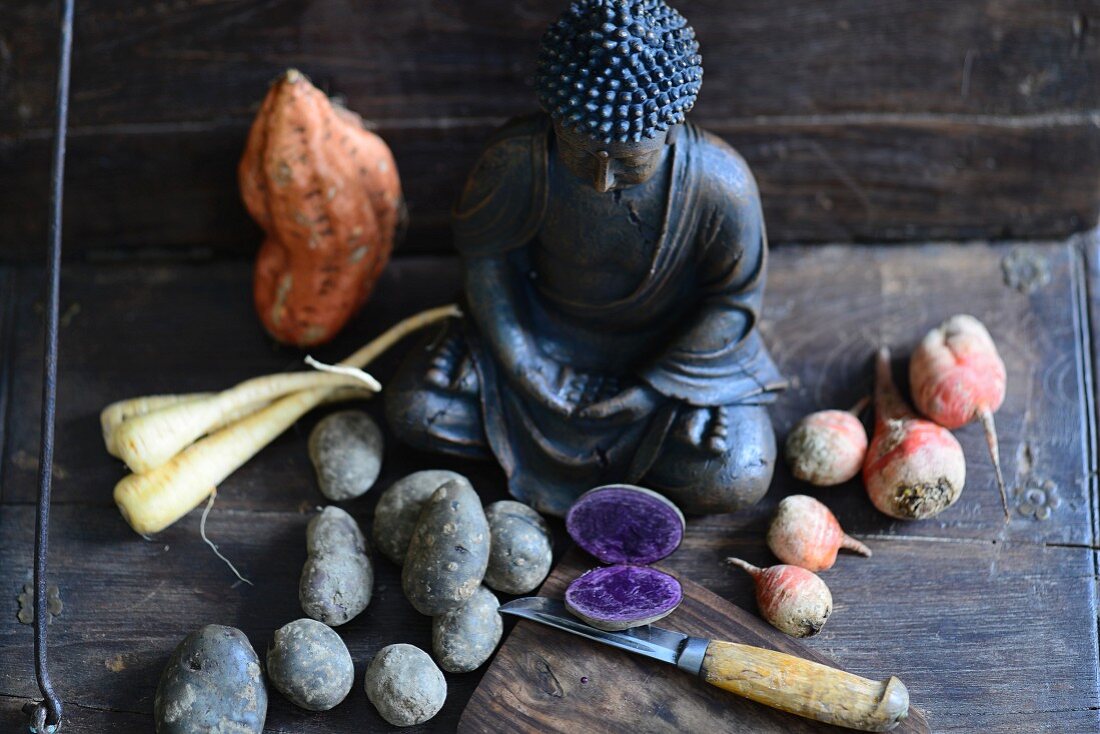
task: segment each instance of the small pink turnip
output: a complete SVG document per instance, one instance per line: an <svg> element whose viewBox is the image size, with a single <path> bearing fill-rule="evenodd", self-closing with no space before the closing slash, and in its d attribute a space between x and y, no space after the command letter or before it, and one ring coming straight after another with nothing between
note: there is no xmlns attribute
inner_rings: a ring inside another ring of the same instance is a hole
<svg viewBox="0 0 1100 734"><path fill-rule="evenodd" d="M777 565L762 569L737 558L726 558L727 563L745 570L753 579L755 586L755 595L760 612L764 619L781 631L791 636L801 638L813 636L820 631L828 619L833 606L831 593L824 581L810 571L794 565Z"/></svg>
<svg viewBox="0 0 1100 734"><path fill-rule="evenodd" d="M814 498L804 495L793 495L785 498L780 502L767 534L767 545L781 561L816 572L830 568L834 565L839 549L843 548L868 557L872 555L871 550L861 542L845 534L834 514L823 504Z"/></svg>
<svg viewBox="0 0 1100 734"><path fill-rule="evenodd" d="M876 422L874 434L863 469L865 487L872 502L878 510L894 518L905 520L926 519L937 515L955 502L961 494L965 481L965 459L960 445L951 432L934 422L920 418L911 410L898 391L891 373L889 349L883 347L877 355L875 400Z"/></svg>
<svg viewBox="0 0 1100 734"><path fill-rule="evenodd" d="M930 331L921 342L910 360L910 379L914 402L919 411L945 428L957 429L977 419L982 423L994 469L1006 521L1009 517L1006 487L1000 464L998 441L993 415L1004 402L1006 391L1006 369L990 334L980 320L968 315L955 315Z"/></svg>
<svg viewBox="0 0 1100 734"><path fill-rule="evenodd" d="M833 410L819 411L805 416L792 430L788 436L785 447L785 454L793 475L798 479L820 487L835 486L848 481L858 474L862 466L868 445L867 433L858 416L867 403L865 399L849 411Z"/></svg>

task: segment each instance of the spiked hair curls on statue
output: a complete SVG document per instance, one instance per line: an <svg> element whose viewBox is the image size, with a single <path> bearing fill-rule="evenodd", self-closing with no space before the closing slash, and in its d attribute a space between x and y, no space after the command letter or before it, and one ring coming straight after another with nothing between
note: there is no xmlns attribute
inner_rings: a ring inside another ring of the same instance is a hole
<svg viewBox="0 0 1100 734"><path fill-rule="evenodd" d="M702 80L701 58L694 31L678 12L661 0L578 0L543 34L535 84L540 104L559 125L603 143L642 141L683 122L694 105Z"/></svg>

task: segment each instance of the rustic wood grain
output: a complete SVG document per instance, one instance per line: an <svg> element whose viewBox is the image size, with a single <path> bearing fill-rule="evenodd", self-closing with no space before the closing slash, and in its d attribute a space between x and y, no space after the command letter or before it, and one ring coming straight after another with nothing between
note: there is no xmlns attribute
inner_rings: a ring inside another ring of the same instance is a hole
<svg viewBox="0 0 1100 734"><path fill-rule="evenodd" d="M191 0L135 6L122 0L107 0L81 7L76 18L72 117L76 127L248 118L268 80L288 66L303 68L329 91L347 96L352 106L375 120L413 120L508 116L525 107L540 35L566 6L566 0L523 0L509 4L490 0L346 3L339 0ZM1100 90L1092 82L1100 68L1096 4L1087 0L974 0L970 2L872 3L838 0L825 6L811 0L775 4L762 0L679 0L674 3L698 32L707 71L699 113L712 119L861 112L1011 115L1094 110L1100 103ZM54 9L41 3L5 0L5 48L0 128L8 131L49 128L56 53Z"/></svg>
<svg viewBox="0 0 1100 734"><path fill-rule="evenodd" d="M873 543L874 559L846 556L824 577L833 590L836 609L820 636L806 643L851 670L868 675L890 670L903 678L936 732L973 732L992 720L997 732L1090 731L1100 724L1096 686L1095 575L1091 550L1018 544L962 543L894 538ZM69 706L141 715L142 720L120 717L119 731L148 732L155 682L173 647L193 628L210 622L242 627L261 654L275 628L299 616L295 583L304 555L305 514L214 509L208 524L209 535L257 586L240 586L197 536L197 518L190 518L149 543L133 535L113 509L64 505L55 509L51 566L66 608L50 629L54 676ZM413 612L401 594L398 568L378 557L376 596L365 614L340 630L356 662L356 684L346 703L325 715L297 711L273 692L267 730L307 734L381 727L360 686L368 658L384 644L401 641L426 647L430 644L429 621ZM33 508L6 504L0 508L0 568L6 581L7 612L0 619L0 697L30 698L35 695L29 651L30 628L17 623L15 597L30 574ZM733 538L692 522L685 544L665 565L753 612L748 577L724 568L718 559L734 552L758 563L768 559L761 532L742 532ZM420 731L452 731L481 674L448 675L450 693L445 711ZM374 497L348 506L363 522L369 522ZM499 496L500 486L481 486L487 501ZM1057 729L1068 721L1079 721L1082 727Z"/></svg>
<svg viewBox="0 0 1100 734"><path fill-rule="evenodd" d="M313 508L299 513L244 512L215 507L208 520L207 533L256 586L241 585L200 540L195 522L184 522L148 542L133 534L111 509L67 506L53 509L51 580L59 586L65 609L50 627L52 673L60 694L69 706L139 714L141 719L119 731L150 732L153 701L158 679L174 647L193 630L210 622L242 628L262 660L276 628L303 616L298 601L298 577L305 559L305 528ZM356 664L355 684L344 703L328 713L308 713L293 706L272 688L269 692L268 730L312 734L390 729L373 708L363 690L363 675L372 656L385 645L402 642L431 650L431 619L417 614L401 594L400 569L381 557L375 558L375 594L367 610L339 630ZM5 505L0 512L0 566L3 570L5 611L0 623L0 694L24 698L36 696L30 651L31 629L16 622L16 596L30 577L34 515L32 507ZM480 676L475 674L447 675L449 695L444 709L428 724L408 729L413 732L451 731ZM362 503L348 507L358 517L364 517ZM91 733L97 729L71 729Z"/></svg>
<svg viewBox="0 0 1100 734"><path fill-rule="evenodd" d="M831 505L849 532L1005 540L1094 545L1089 484L1091 450L1087 351L1080 346L1088 342L1082 317L1084 267L1080 251L1072 245L1022 243L1002 246L972 245L965 247L941 245L864 249L857 255L845 247L777 249L771 261L763 330L782 371L792 379L792 387L771 410L780 439L797 420L812 410L852 406L872 388L871 354L883 343L895 351L895 376L905 384L907 356L925 332L955 313L970 313L987 324L1007 365L1007 398L997 417L1002 459L1013 517L1007 527L998 518L1001 504L979 426L973 424L955 432L967 456L967 486L957 504L933 520L918 522L890 521L873 509L856 480L841 488L815 490L793 479L781 463L770 493L756 509L761 520L770 514L777 499L796 491L813 495ZM1030 489L1042 489L1041 504L1051 511L1047 520L1022 512ZM1015 262L1027 262L1041 277L1027 278L1028 268ZM1024 293L1012 283L1035 288Z"/></svg>
<svg viewBox="0 0 1100 734"><path fill-rule="evenodd" d="M1095 730L1100 726L1096 626L1095 507L1086 305L1085 243L775 248L763 329L793 387L772 410L780 437L805 411L854 403L869 386L872 347L886 339L902 357L924 330L956 311L970 311L987 322L1008 364L1009 397L998 418L1010 487L1055 488L1059 501L1046 521L1018 513L1005 529L981 437L974 426L958 432L969 460L967 488L957 505L930 522L898 524L874 512L857 484L815 492L875 554L871 560L846 555L823 577L832 589L837 611L811 647L857 672L898 671L927 712L934 731L1062 732ZM69 266L64 275L58 468L51 565L67 608L51 629L57 680L80 731L148 731L155 680L174 645L196 626L213 622L241 625L260 651L274 629L297 616L296 579L305 554L302 534L310 509L320 502L304 446L312 415L225 483L208 524L210 535L258 586L240 587L199 538L197 511L150 543L131 533L111 504L110 492L123 470L101 448L96 415L105 402L139 393L216 388L264 371L300 368L301 353L275 347L261 332L250 307L248 265L233 262L208 265ZM0 485L0 578L6 579L7 613L0 615L0 722L15 721L19 703L35 694L29 651L30 629L15 622L16 596L30 574L40 343L39 268L0 269L0 323L10 323L11 349L0 332L0 385L11 384ZM667 565L751 612L755 609L747 576L724 568L720 560L735 553L754 563L772 562L762 541L768 515L780 497L808 490L780 468L773 488L761 506L743 514L690 519L686 542ZM391 266L370 306L337 341L314 356L337 360L406 313L451 300L458 288L457 264L451 259L411 258ZM406 609L395 568L378 558L378 596L366 615L346 629L359 674L377 647L398 640L428 646L428 622ZM379 724L357 680L349 701L328 716L302 714L273 694L269 731L317 733ZM389 445L379 489L410 470L443 465L469 474L487 501L505 496L501 474L489 464L444 461ZM452 676L447 709L424 730L451 731L480 674ZM378 490L348 508L368 523ZM559 552L565 548L560 522L553 522ZM391 359L378 370L384 382L394 363Z"/></svg>
<svg viewBox="0 0 1100 734"><path fill-rule="evenodd" d="M834 611L821 633L806 644L837 659L845 668L857 671L889 670L900 676L928 716L933 732L1027 732L1046 727L1054 732L1064 710L1091 707L1093 720L1100 723L1097 676L1081 666L1093 667L1098 643L1093 617L1097 610L1095 553L1094 549L972 539L941 539L859 535L875 554L869 559L844 553L833 568L820 574L833 593ZM749 611L756 611L751 579L743 572L722 563L730 555L760 566L777 562L762 542L767 523L745 525L717 517L692 521L682 547L663 564ZM983 729L982 715L1003 722L1000 728ZM1010 723L1004 712L1015 712L1023 717L1019 723Z"/></svg>
<svg viewBox="0 0 1100 734"><path fill-rule="evenodd" d="M67 705L64 711L64 731L95 732L95 734L132 734L138 732L150 732L152 724L151 717L127 712L107 711L76 705ZM27 718L21 709L31 699L25 699L0 696L0 725L8 732L27 732Z"/></svg>
<svg viewBox="0 0 1100 734"><path fill-rule="evenodd" d="M736 517L736 523L763 522L781 496L805 491L831 504L851 533L1025 540L1089 545L1094 543L1087 465L1089 417L1085 405L1086 360L1080 316L1084 272L1080 252L1070 245L1047 245L776 248L772 254L763 330L774 355L793 386L771 410L779 438L807 411L853 405L871 386L870 357L881 342L890 345L901 361L925 331L956 312L971 312L988 324L1008 367L1008 399L998 415L1002 458L1014 507L1023 503L1023 490L1053 484L1051 517L1043 521L1014 509L1012 523L1003 526L999 499L980 428L971 425L957 432L969 460L967 487L958 503L936 519L913 523L893 521L875 511L856 481L839 490L814 490L794 480L780 464L772 491L757 508ZM67 270L63 285L63 312L70 314L62 328L59 437L55 502L109 505L111 488L123 475L120 464L102 452L97 415L108 402L141 394L220 389L257 374L300 368L301 353L274 345L261 331L250 305L248 266L240 263L211 266L74 267ZM40 347L34 270L19 270L9 452L2 476L5 499L28 503L34 498ZM404 315L452 300L460 287L454 260L415 259L397 263L387 271L371 304L333 344L315 352L317 358L337 361ZM301 442L316 418L310 417L226 482L221 499L228 506L292 512L303 499L320 501ZM1026 295L1005 282L1005 258L1032 259L1048 281ZM395 361L396 353L375 371L384 383ZM273 486L268 467L282 467L286 474ZM497 471L487 465L477 468L493 479Z"/></svg>
<svg viewBox="0 0 1100 734"><path fill-rule="evenodd" d="M706 61L707 79L693 120L718 131L741 149L759 177L774 241L870 241L986 237L1059 237L1092 226L1100 213L1100 132L1097 120L1100 19L1092 0L877 3L841 0L824 7L810 0L779 4L757 0L685 0L677 5L697 25ZM376 123L396 153L412 206L411 231L404 253L447 250L446 211L484 138L495 125L534 108L531 78L538 38L564 0L345 3L340 0L189 0L140 6L112 0L80 8L77 18L67 216L68 253L100 256L139 252L161 256L252 255L260 240L238 202L233 175L249 122L271 79L288 66L297 66ZM0 38L0 247L0 258L41 259L55 48L53 8L47 4L6 0Z"/></svg>
<svg viewBox="0 0 1100 734"><path fill-rule="evenodd" d="M459 721L458 734L490 734L507 730L520 733L599 731L609 734L630 734L634 732L697 732L739 730L756 734L845 731L760 705L732 695L670 665L602 645L526 620L521 619L498 651ZM836 662L778 631L747 611L734 606L683 576L684 601L678 609L659 623L661 627L712 640L730 641L775 650L837 668ZM538 594L561 599L569 582L591 567L595 561L574 547L554 569ZM930 731L917 701L913 699L909 717L892 731L902 734ZM893 670L860 671L876 680L904 674Z"/></svg>
<svg viewBox="0 0 1100 734"><path fill-rule="evenodd" d="M945 119L705 119L697 119L733 144L749 162L759 182L770 236L775 242L870 241L934 239L1059 237L1094 225L1100 200L1100 132L1094 124L980 121ZM235 172L247 132L247 121L132 130L98 129L75 133L69 144L65 217L66 251L70 256L112 260L136 256L202 259L214 256L253 257L261 237L240 203ZM410 230L394 255L450 252L449 208L486 137L504 118L411 129L384 124L379 130L394 150L410 208ZM0 232L0 258L42 259L50 145L46 136L4 142L0 137L0 215L7 224ZM533 100L526 91L518 110L533 110Z"/></svg>

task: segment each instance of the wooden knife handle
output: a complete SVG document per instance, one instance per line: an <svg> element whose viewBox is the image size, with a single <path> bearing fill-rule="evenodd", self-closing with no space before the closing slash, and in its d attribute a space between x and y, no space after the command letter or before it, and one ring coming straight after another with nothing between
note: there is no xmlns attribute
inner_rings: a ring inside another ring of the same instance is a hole
<svg viewBox="0 0 1100 734"><path fill-rule="evenodd" d="M880 683L833 668L783 653L736 643L711 641L707 647L700 675L710 684L765 705L822 722L863 731L885 732L898 725L908 715L909 697L905 686L896 676Z"/></svg>

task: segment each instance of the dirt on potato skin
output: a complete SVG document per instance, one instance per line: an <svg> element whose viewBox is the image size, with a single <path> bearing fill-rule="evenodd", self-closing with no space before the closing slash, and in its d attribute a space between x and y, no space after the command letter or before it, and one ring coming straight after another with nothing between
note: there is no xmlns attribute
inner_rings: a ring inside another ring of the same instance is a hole
<svg viewBox="0 0 1100 734"><path fill-rule="evenodd" d="M304 618L287 624L275 632L273 642L267 652L267 675L273 686L296 706L311 711L326 711L341 703L349 693L354 683L354 664L348 649L338 634L325 624L314 619Z"/></svg>
<svg viewBox="0 0 1100 734"><path fill-rule="evenodd" d="M320 491L328 500L340 502L360 497L373 487L381 471L384 441L381 429L367 413L359 410L347 410L328 415L317 424L310 435L308 443L309 454L315 470Z"/></svg>
<svg viewBox="0 0 1100 734"><path fill-rule="evenodd" d="M529 593L538 587L549 573L553 558L553 552L550 531L545 521L536 511L524 504L509 500L501 500L488 506L485 511L490 529L490 557L484 580L485 585L497 591L517 595Z"/></svg>
<svg viewBox="0 0 1100 734"><path fill-rule="evenodd" d="M157 734L261 734L265 723L268 701L259 659L244 633L235 628L216 625L206 625L185 638L174 651L161 677L154 699L154 714Z"/></svg>
<svg viewBox="0 0 1100 734"><path fill-rule="evenodd" d="M436 490L422 510L410 543L402 571L402 588L408 600L420 613L433 617L450 611L462 605L476 592L484 577L488 564L490 548L489 526L478 495L472 488L462 482L451 481Z"/></svg>
<svg viewBox="0 0 1100 734"><path fill-rule="evenodd" d="M434 717L445 703L447 692L447 682L442 673L427 653L414 646L406 644L393 644L382 649L369 664L365 676L364 685L368 698L387 722L396 726L409 726L421 723Z"/></svg>
<svg viewBox="0 0 1100 734"><path fill-rule="evenodd" d="M395 482L381 495L375 509L372 538L376 549L400 567L403 563L422 509L437 489L450 481L457 481L473 488L468 479L462 475L449 470L424 470L409 475Z"/></svg>
<svg viewBox="0 0 1100 734"><path fill-rule="evenodd" d="M307 528L307 560L303 568L299 583L299 599L305 615L330 626L339 626L352 620L368 606L372 597L374 579L373 566L367 550L366 541L354 518L341 509L329 506L319 515L311 520Z"/></svg>
<svg viewBox="0 0 1100 734"><path fill-rule="evenodd" d="M478 668L490 658L500 641L503 631L503 621L499 612L499 599L487 588L481 585L472 597L461 607L434 618L432 628L432 642L433 652L441 668L445 671L453 673L469 672Z"/></svg>

